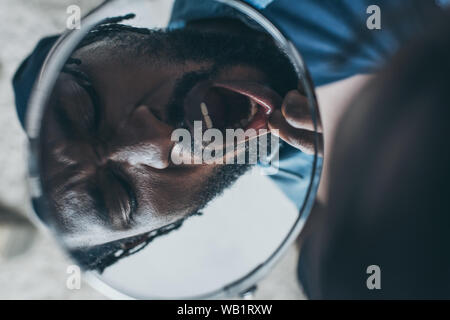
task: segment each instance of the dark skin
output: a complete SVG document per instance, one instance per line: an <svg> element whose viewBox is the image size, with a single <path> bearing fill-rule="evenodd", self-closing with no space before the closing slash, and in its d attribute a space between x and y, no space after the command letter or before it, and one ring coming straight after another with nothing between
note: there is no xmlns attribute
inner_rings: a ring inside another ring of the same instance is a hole
<svg viewBox="0 0 450 320"><path fill-rule="evenodd" d="M194 201L201 185L212 175L219 165L176 165L170 161L175 144L170 137L175 128L170 122L167 108L178 80L188 73L203 71L212 65L207 61L200 63L187 60L183 63L155 64L147 57L129 59L97 45L85 47L76 52L74 57L83 61L79 68L88 75L95 89L100 103L95 103L72 74L61 73L51 98L45 120L48 139L43 147L43 174L47 185L58 187L49 190L56 215L51 219L68 244L74 246L95 245L141 234L174 222L192 211L190 203ZM270 131L279 130L279 137L302 151L314 152L313 128L306 99L296 89L286 95L265 125ZM235 65L223 70L215 76L215 81L238 82L243 80L259 86L266 86L268 75L253 67L242 65ZM95 210L81 209L76 205L79 199L96 206L91 199L86 197L87 189L100 194L107 214L92 214ZM245 25L210 22L211 29L215 31L219 28L239 33ZM61 113L66 121L61 124Z"/></svg>

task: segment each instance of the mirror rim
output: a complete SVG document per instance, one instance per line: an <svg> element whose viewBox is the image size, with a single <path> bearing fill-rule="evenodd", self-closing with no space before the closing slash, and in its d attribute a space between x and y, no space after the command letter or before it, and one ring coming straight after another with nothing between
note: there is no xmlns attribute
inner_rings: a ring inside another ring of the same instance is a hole
<svg viewBox="0 0 450 320"><path fill-rule="evenodd" d="M212 0L227 5L228 5L245 15L254 21L270 34L277 45L286 52L296 70L297 75L305 89L314 123L315 131L315 151L310 181L303 204L299 211L297 220L274 252L263 262L238 279L209 293L190 297L180 297L180 299L213 299L238 297L256 285L275 265L300 233L310 214L318 189L322 168L319 164L318 147L319 143L322 138L318 133L317 128L319 113L313 85L303 59L298 51L282 32L273 25L265 16L243 0ZM38 207L45 209L40 182L39 163L39 138L41 122L49 94L64 63L87 33L101 21L101 15L122 7L126 0L105 1L83 18L83 28L79 30L66 30L55 43L45 60L31 94L26 119L26 130L28 137L28 182L34 209L30 214L30 219L47 234L50 229L41 221L36 212ZM123 299L135 299L102 281L101 276L90 270L85 273L85 278L90 284L108 297ZM162 299L157 297L145 297L145 299ZM58 235L52 234L56 240ZM67 252L60 242L59 245Z"/></svg>

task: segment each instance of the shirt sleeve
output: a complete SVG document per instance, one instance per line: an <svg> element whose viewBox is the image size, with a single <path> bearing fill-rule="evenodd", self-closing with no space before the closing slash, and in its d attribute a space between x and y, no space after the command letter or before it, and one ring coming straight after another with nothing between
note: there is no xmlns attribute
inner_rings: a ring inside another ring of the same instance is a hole
<svg viewBox="0 0 450 320"><path fill-rule="evenodd" d="M16 72L13 78L13 85L17 115L23 128L25 128L25 118L28 104L34 84L38 76L47 55L59 36L50 36L40 40L33 51L22 63Z"/></svg>

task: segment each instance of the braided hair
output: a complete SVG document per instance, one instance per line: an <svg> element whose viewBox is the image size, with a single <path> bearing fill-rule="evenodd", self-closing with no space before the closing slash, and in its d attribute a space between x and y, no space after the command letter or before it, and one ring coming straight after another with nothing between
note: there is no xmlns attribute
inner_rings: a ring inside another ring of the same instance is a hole
<svg viewBox="0 0 450 320"><path fill-rule="evenodd" d="M163 235L166 235L175 230L178 230L189 217L203 214L197 211L173 223L147 233L132 237L122 239L100 245L75 249L70 251L71 256L79 263L83 269L96 271L102 273L108 267L114 264L120 260L129 256L137 253L142 250L155 239Z"/></svg>

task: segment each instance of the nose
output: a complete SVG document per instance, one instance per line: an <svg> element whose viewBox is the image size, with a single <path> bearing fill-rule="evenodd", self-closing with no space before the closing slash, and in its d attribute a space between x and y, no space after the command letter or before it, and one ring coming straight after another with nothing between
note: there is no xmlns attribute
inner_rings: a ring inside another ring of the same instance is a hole
<svg viewBox="0 0 450 320"><path fill-rule="evenodd" d="M173 143L170 138L173 128L167 124L159 120L150 110L148 106L142 105L135 109L128 119L124 120L117 133L110 157L111 160L127 162L132 165L146 165L158 169L166 169L169 165L169 158Z"/></svg>

